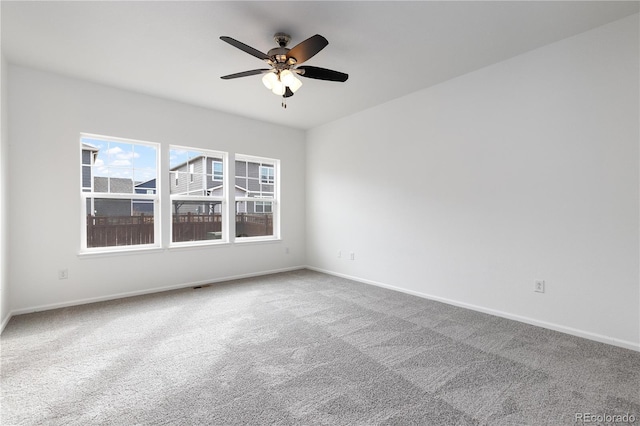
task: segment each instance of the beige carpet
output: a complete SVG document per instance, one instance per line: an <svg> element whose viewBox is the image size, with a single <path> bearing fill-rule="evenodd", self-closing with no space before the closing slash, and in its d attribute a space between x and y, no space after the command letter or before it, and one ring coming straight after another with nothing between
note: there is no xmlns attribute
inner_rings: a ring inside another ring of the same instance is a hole
<svg viewBox="0 0 640 426"><path fill-rule="evenodd" d="M244 424L455 425L476 424L509 425L575 424L576 415L631 415L640 423L640 353L635 352L310 271L297 271L257 278L13 317L1 337L1 424L6 425L223 425Z"/></svg>

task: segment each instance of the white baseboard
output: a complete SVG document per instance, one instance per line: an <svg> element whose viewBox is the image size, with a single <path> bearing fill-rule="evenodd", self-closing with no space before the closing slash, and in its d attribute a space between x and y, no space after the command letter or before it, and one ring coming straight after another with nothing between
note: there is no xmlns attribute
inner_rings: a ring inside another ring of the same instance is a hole
<svg viewBox="0 0 640 426"><path fill-rule="evenodd" d="M252 277L268 275L296 270L305 269L305 266L297 266L257 272L230 276L205 280L155 288L96 297L81 299L65 302L42 305L14 310L10 312L6 319L2 324L1 332L9 321L12 316L55 309L86 304L118 299L156 293L173 290L210 284Z"/></svg>
<svg viewBox="0 0 640 426"><path fill-rule="evenodd" d="M6 326L10 320L12 318L13 314L12 312L9 312L4 319L3 319L1 324L0 325L0 333L1 335Z"/></svg>
<svg viewBox="0 0 640 426"><path fill-rule="evenodd" d="M402 288L371 280L361 278L306 265L307 269L351 280L358 282L388 289L452 305L520 322L564 333L583 338L640 352L640 344L573 328L501 311L470 304Z"/></svg>

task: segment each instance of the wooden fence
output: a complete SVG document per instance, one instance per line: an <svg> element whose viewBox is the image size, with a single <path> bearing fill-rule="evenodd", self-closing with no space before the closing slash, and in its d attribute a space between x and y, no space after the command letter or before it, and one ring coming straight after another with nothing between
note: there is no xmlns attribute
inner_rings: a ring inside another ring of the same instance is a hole
<svg viewBox="0 0 640 426"><path fill-rule="evenodd" d="M153 216L146 216L144 214L137 216L124 216L106 217L87 215L87 247L96 247L119 246L146 244L154 244L154 220Z"/></svg>
<svg viewBox="0 0 640 426"><path fill-rule="evenodd" d="M87 215L87 248L98 247L154 244L154 217L142 215L136 216L126 216L104 217ZM172 231L172 242L196 241L222 238L222 222L220 214L210 214L202 215L187 213L173 216ZM236 215L236 236L242 237L273 235L273 216L269 214L249 214L244 213Z"/></svg>
<svg viewBox="0 0 640 426"><path fill-rule="evenodd" d="M236 236L239 237L264 236L273 234L273 218L272 214L258 214L240 213L236 215Z"/></svg>
<svg viewBox="0 0 640 426"><path fill-rule="evenodd" d="M217 239L221 238L222 222L220 214L208 214L204 215L187 213L185 214L173 215L173 222L172 227L173 237L172 242L196 241L213 239Z"/></svg>

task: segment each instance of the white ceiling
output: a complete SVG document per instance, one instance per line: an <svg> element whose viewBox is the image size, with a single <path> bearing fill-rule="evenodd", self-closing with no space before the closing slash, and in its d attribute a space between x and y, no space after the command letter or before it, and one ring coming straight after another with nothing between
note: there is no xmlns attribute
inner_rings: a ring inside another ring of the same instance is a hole
<svg viewBox="0 0 640 426"><path fill-rule="evenodd" d="M384 1L213 2L209 1L143 2L21 2L1 1L2 52L9 62L47 70L134 91L298 128L308 129L483 67L638 12L638 2L588 1L552 2L418 1L410 2ZM279 30L292 35L290 47L317 33L329 39L329 45L305 64L346 72L350 76L346 84L302 78L304 85L289 102L286 111L280 107L281 99L264 88L258 76L222 81L222 75L264 67L263 62L221 41L219 36L227 35L264 52L275 46L272 35Z"/></svg>

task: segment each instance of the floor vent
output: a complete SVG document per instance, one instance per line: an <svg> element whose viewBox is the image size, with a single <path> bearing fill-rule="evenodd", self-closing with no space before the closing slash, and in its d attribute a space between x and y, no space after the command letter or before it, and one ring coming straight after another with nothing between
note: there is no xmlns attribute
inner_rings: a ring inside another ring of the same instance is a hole
<svg viewBox="0 0 640 426"><path fill-rule="evenodd" d="M212 285L210 284L204 284L206 285L197 286L193 287L193 289L197 289L209 287Z"/></svg>

